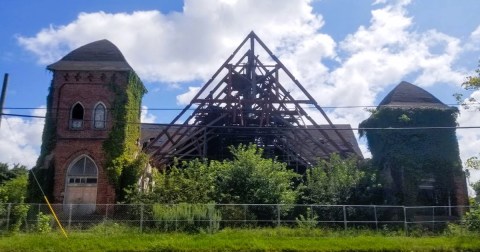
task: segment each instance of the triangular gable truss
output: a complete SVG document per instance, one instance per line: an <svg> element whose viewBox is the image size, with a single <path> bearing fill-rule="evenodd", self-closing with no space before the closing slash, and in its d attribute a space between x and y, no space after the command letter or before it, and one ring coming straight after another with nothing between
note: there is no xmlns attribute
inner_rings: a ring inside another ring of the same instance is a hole
<svg viewBox="0 0 480 252"><path fill-rule="evenodd" d="M152 157L152 161L158 166L169 164L173 158L213 157L221 158L218 153L224 153L221 149L230 144L235 145L241 143L255 143L265 149L265 154L277 157L291 166L307 167L334 152L344 154L355 153L352 146L332 123L324 111L292 74L252 31L205 85L200 90L186 107L175 117L171 123L163 128L158 136L149 143L147 149ZM321 126L307 114L306 106L319 112L328 126ZM285 89L280 80L280 76L284 77L303 98L295 99L291 93ZM256 53L257 45L268 58L263 62ZM239 51L245 47L249 47L242 56ZM181 123L181 118L187 118Z"/></svg>

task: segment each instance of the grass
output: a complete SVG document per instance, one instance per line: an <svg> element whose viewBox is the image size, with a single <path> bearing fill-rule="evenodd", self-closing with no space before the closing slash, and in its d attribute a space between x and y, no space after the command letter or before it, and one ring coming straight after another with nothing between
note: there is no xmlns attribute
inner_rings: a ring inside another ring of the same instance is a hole
<svg viewBox="0 0 480 252"><path fill-rule="evenodd" d="M18 234L0 237L0 251L67 251L71 252L78 251L480 251L480 239L474 235L460 235L423 237L389 236L367 232L333 232L317 229L291 229L287 228L261 229L226 229L214 234L157 233L143 234L120 228L118 232L106 232L110 229L99 230L85 233L79 232L70 233L68 239L56 232L45 234Z"/></svg>

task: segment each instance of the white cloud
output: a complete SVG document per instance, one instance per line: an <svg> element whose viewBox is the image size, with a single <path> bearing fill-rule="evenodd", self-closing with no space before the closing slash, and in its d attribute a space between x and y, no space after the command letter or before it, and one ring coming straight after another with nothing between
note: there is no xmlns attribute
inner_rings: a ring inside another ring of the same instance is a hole
<svg viewBox="0 0 480 252"><path fill-rule="evenodd" d="M480 50L480 45L479 47L480 41L480 24L470 35L469 40L465 46L465 49L468 50L472 51L476 51Z"/></svg>
<svg viewBox="0 0 480 252"><path fill-rule="evenodd" d="M61 26L51 26L42 30L33 37L19 37L18 41L26 49L36 55L42 64L52 63L70 50L92 41L107 38L118 46L141 78L147 81L157 81L180 84L194 80L206 80L212 75L248 33L253 30L279 58L321 105L374 105L379 93L383 93L404 79L425 88L439 83L458 85L466 74L454 67L460 54L480 41L480 25L471 35L468 42L434 30L418 31L415 27L415 19L408 14L407 10L410 0L377 0L373 2L370 23L366 26L361 26L342 41L335 41L330 35L322 33L323 17L312 9L311 0L266 0L262 1L250 0L219 0L215 2L208 0L185 0L183 12L166 14L156 11L139 11L131 13L82 13L71 23ZM354 128L369 115L361 109L335 109L328 114L335 123L349 122ZM178 104L188 104L200 87L189 87L188 92L177 97ZM467 141L462 149L462 156L479 146L470 146ZM474 122L475 116L460 116L461 123ZM327 65L323 63L325 59L335 61L337 65ZM477 135L471 135L472 143L478 140ZM155 120L144 115L142 120ZM321 117L316 113L315 118Z"/></svg>
<svg viewBox="0 0 480 252"><path fill-rule="evenodd" d="M0 129L0 161L12 164L18 163L26 166L31 169L35 164L38 156L41 143L41 139L44 123L44 119L26 119L18 117L6 116L2 118L2 123ZM37 116L44 116L46 111L44 107L40 107L32 112L32 115Z"/></svg>
<svg viewBox="0 0 480 252"><path fill-rule="evenodd" d="M461 159L465 162L469 158L473 156L480 156L480 132L476 129L457 129L457 134L459 141L459 146L461 155ZM479 114L480 112L478 104L475 104L468 108L460 107L460 114L458 120L459 125L464 127L471 126L480 126L480 119ZM467 104L473 104L469 100L469 98L473 98L480 102L480 91L474 91L464 102ZM480 171L471 171L471 182L480 180Z"/></svg>
<svg viewBox="0 0 480 252"><path fill-rule="evenodd" d="M149 114L148 107L146 106L142 106L141 115L141 122L144 123L155 123L156 119L156 116L150 113Z"/></svg>
<svg viewBox="0 0 480 252"><path fill-rule="evenodd" d="M300 41L304 36L315 33L323 24L321 16L313 14L309 0L291 1L266 0L220 1L213 3L209 0L186 0L182 13L163 14L157 11L139 11L131 13L118 13L114 14L102 12L90 13L80 13L76 20L66 25L43 29L33 37L19 37L18 41L25 48L38 56L41 64L52 63L70 50L87 43L104 38L109 39L118 46L142 79L150 81L168 81L173 82L208 78L246 35L253 30L273 48L285 48Z"/></svg>
<svg viewBox="0 0 480 252"><path fill-rule="evenodd" d="M323 85L306 84L311 86L316 99L324 104L335 105L374 105L379 93L387 91L395 84L405 80L424 87L439 83L460 83L464 75L462 71L456 70L453 66L462 50L462 44L460 40L454 37L432 30L421 33L414 29L414 19L407 14L406 7L411 1L383 1L386 5L380 8L372 10L372 16L369 26L360 26L356 32L347 36L344 40L339 42L337 53L340 65L329 72L327 82ZM369 115L363 110L353 110L337 109L330 114L336 120L345 120L355 126Z"/></svg>
<svg viewBox="0 0 480 252"><path fill-rule="evenodd" d="M190 103L191 101L200 90L200 87L188 87L188 92L182 94L177 96L177 104L180 105L186 105Z"/></svg>

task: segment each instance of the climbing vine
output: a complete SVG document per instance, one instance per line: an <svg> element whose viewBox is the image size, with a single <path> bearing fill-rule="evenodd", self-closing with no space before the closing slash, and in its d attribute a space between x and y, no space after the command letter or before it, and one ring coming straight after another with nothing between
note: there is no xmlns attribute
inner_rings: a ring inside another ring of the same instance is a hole
<svg viewBox="0 0 480 252"><path fill-rule="evenodd" d="M139 150L138 143L140 136L140 111L142 97L146 92L144 85L134 72L128 73L128 82L125 86L120 86L113 77L109 87L115 96L112 106L112 115L114 124L108 138L103 144L103 148L106 155L106 164L108 177L110 181L115 187L117 194L117 198L123 198L123 189L136 182L140 173L140 168L146 159L138 157ZM143 161L139 161L139 158Z"/></svg>
<svg viewBox="0 0 480 252"><path fill-rule="evenodd" d="M374 165L380 170L387 170L395 182L390 183L398 190L393 189L394 199L387 199L387 203L394 204L417 204L418 186L421 182L421 178L435 178L435 186L438 190L437 192L442 199L446 199L449 192L452 188L452 177L459 174L462 170L457 139L455 133L456 119L459 111L455 108L445 109L423 108L386 108L376 109L369 118L361 123L359 132L361 136L366 136ZM392 127L408 128L417 127L447 127L440 129L430 129L380 130L367 128L389 128ZM397 191L403 187L402 191ZM446 204L448 202L440 202Z"/></svg>
<svg viewBox="0 0 480 252"><path fill-rule="evenodd" d="M42 189L48 198L52 200L53 189L54 167L53 162L45 162L47 158L55 148L56 142L55 131L56 133L56 126L52 111L54 89L53 84L50 87L47 99L47 104L45 124L42 135L42 143L39 158L29 174L27 193L27 202L35 203L38 202L45 202L41 191L33 176L34 172ZM44 165L48 165L48 167L43 167Z"/></svg>

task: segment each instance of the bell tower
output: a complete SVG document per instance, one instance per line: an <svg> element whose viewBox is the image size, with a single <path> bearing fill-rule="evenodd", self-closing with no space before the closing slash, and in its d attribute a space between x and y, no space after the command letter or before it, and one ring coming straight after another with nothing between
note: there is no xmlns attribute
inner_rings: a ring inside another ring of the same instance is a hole
<svg viewBox="0 0 480 252"><path fill-rule="evenodd" d="M132 79L136 80L141 87L140 97L135 105L139 114L141 104L141 98L145 92L144 87L118 48L108 40L100 40L80 47L72 51L57 62L46 67L54 74L47 103L47 119L43 135L42 150L36 169L43 170L50 169L50 179L43 178L41 182L50 181L53 185L50 191L50 196L55 203L72 204L85 204L78 211L86 212L93 211L96 204L115 203L115 185L108 176L107 168L109 160L112 156L105 148L105 142L109 141L111 145L124 146L126 139L121 137L112 138L112 131L132 127L139 127L139 115L129 121L117 119L122 117L117 109L130 101L127 92Z"/></svg>

